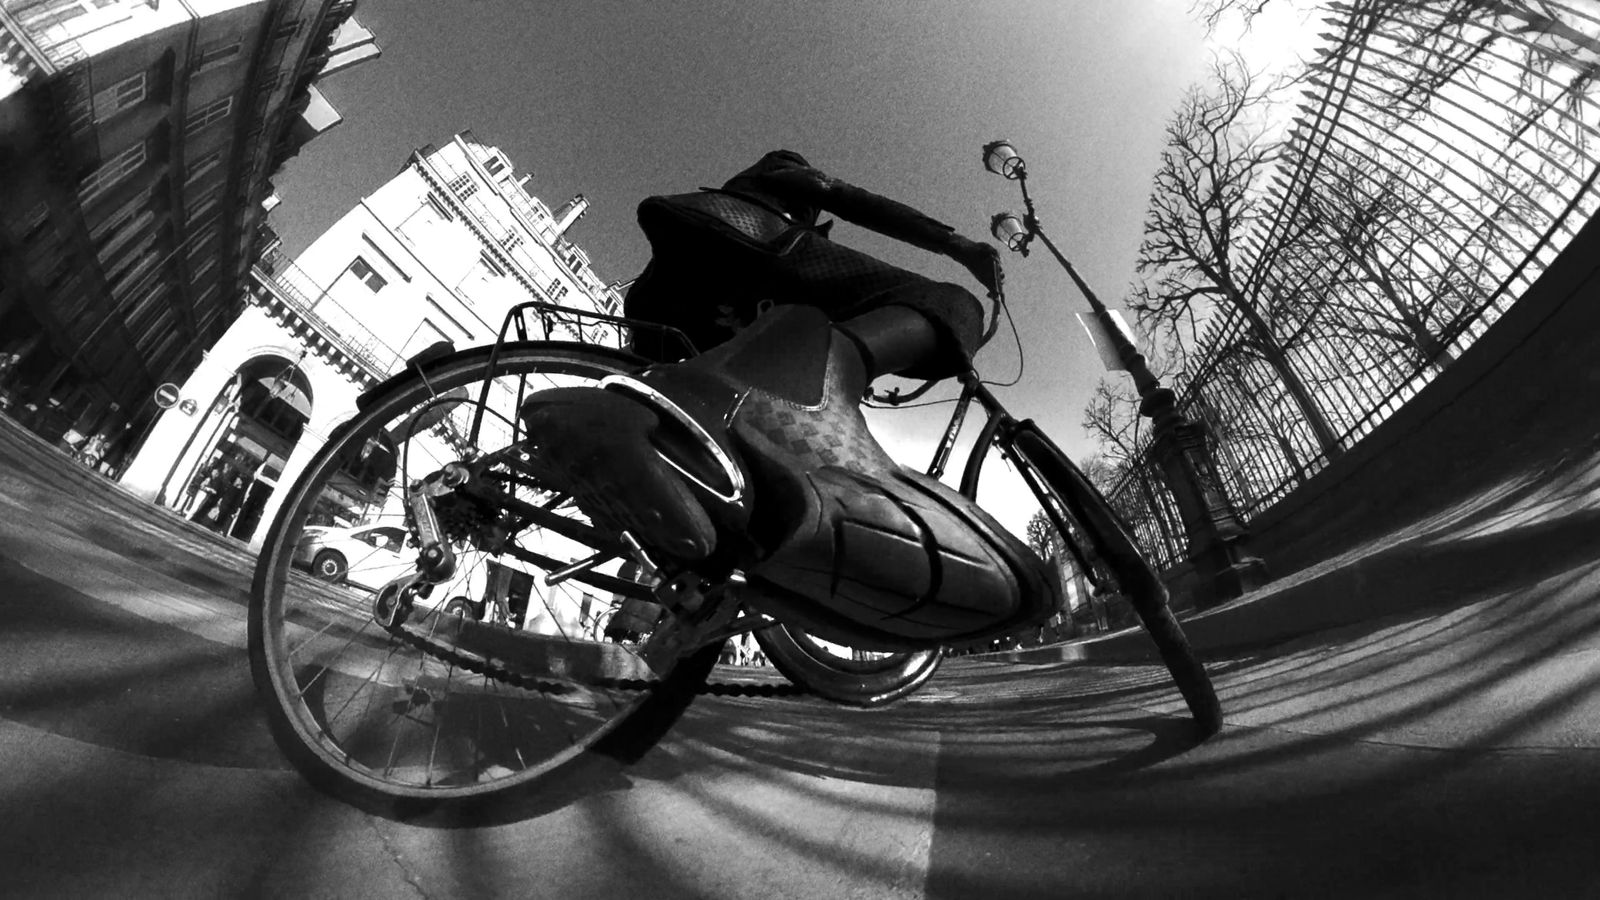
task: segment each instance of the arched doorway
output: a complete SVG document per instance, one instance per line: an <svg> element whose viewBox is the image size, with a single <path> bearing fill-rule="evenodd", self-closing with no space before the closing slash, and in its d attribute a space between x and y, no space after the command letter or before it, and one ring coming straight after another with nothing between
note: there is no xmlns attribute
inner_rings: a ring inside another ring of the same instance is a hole
<svg viewBox="0 0 1600 900"><path fill-rule="evenodd" d="M262 355L242 364L222 389L193 434L196 450L180 455L187 464L176 469L164 492L172 497L183 491L177 507L194 521L225 534L247 540L252 534L312 413L312 389L299 361L275 355Z"/></svg>

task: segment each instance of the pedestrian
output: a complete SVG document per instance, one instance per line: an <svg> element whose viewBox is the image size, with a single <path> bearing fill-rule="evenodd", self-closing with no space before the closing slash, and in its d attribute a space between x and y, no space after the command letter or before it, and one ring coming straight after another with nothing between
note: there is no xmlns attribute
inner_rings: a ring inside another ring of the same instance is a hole
<svg viewBox="0 0 1600 900"><path fill-rule="evenodd" d="M98 470L106 448L107 440L102 433L96 433L85 442L80 458L91 470Z"/></svg>
<svg viewBox="0 0 1600 900"><path fill-rule="evenodd" d="M229 487L229 474L231 470L224 459L218 457L207 469L204 473L200 488L203 492L202 498L188 518L194 521L212 527L208 520L221 523L223 516L219 509L225 493ZM197 480L203 476L197 475Z"/></svg>

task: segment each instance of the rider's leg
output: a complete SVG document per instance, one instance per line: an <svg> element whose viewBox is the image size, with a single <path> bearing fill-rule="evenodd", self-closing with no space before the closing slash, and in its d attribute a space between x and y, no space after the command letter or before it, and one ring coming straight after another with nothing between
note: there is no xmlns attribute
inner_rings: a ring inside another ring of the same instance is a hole
<svg viewBox="0 0 1600 900"><path fill-rule="evenodd" d="M926 315L908 306L892 305L873 309L834 326L842 335L851 341L862 355L869 379L886 374L900 373L937 359L944 350L945 342L936 326Z"/></svg>
<svg viewBox="0 0 1600 900"><path fill-rule="evenodd" d="M857 403L868 380L867 357L891 367L938 342L916 311L869 313L848 338L813 307L781 307L730 341L688 362L649 370L623 392L564 388L535 394L523 408L540 474L552 486L572 492L581 508L599 523L631 534L670 561L695 562L720 552L752 578L798 602L830 607L809 625L822 634L830 614L838 621L873 622L885 641L967 639L1039 618L1054 596L1041 562L967 498L893 463L867 430ZM686 438L676 410L690 415L701 430L737 460L748 488L735 503L718 494L715 466L694 459L695 442Z"/></svg>
<svg viewBox="0 0 1600 900"><path fill-rule="evenodd" d="M627 316L669 325L684 332L701 352L722 344L754 321L762 305L801 305L818 307L836 324L871 316L888 307L905 307L921 315L937 335L933 346L920 345L914 363L902 372L909 377L940 378L964 371L981 344L984 305L969 291L954 283L938 282L807 231L781 241L781 249L764 250L714 227L649 202L640 205L639 222L655 254L627 294L625 306ZM639 328L632 348L653 361L673 361L684 358L671 344ZM876 336L884 336L884 320L862 322ZM895 321L887 331L903 329L902 320ZM876 373L903 371L879 366Z"/></svg>

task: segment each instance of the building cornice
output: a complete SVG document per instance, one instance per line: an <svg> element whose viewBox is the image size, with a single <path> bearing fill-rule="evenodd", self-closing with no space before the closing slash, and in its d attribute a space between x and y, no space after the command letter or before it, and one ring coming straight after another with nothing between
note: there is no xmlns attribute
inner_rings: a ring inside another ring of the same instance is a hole
<svg viewBox="0 0 1600 900"><path fill-rule="evenodd" d="M484 249L507 269L534 299L549 303L558 303L533 281L522 265L514 260L490 235L478 216L461 203L430 161L419 152L412 152L412 163L432 188L444 198L470 228Z"/></svg>

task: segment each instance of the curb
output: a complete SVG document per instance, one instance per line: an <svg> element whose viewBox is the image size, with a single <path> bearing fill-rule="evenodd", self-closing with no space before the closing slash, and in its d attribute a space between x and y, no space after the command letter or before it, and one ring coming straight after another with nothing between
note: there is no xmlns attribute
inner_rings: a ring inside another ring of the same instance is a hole
<svg viewBox="0 0 1600 900"><path fill-rule="evenodd" d="M57 448L5 415L0 414L0 440L33 463L25 469L28 475L48 480L57 479L52 486L66 493L82 497L92 497L96 504L126 520L140 521L167 530L178 530L191 539L211 545L223 554L254 557L245 542L226 537L193 522L174 511L136 496L117 481L97 472L90 471Z"/></svg>
<svg viewBox="0 0 1600 900"><path fill-rule="evenodd" d="M1373 596L1369 574L1377 558L1406 554L1410 541L1338 559L1291 576L1222 606L1180 619L1192 646L1204 658L1260 649L1315 633L1405 612L1412 604L1398 603L1392 598ZM1026 664L1078 663L1089 664L1139 664L1160 662L1155 648L1141 627L1135 626L1111 633L1054 645L991 654L991 658Z"/></svg>

